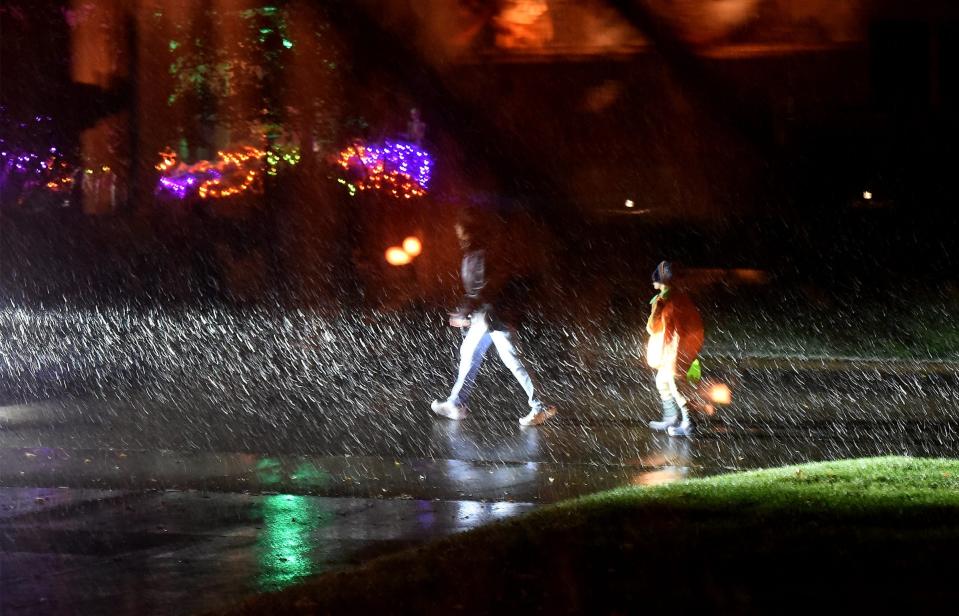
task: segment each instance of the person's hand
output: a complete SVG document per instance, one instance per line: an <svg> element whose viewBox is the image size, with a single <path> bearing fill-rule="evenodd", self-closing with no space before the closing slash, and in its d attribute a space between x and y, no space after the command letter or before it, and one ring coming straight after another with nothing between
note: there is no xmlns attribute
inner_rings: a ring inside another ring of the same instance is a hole
<svg viewBox="0 0 959 616"><path fill-rule="evenodd" d="M464 328L469 327L471 322L469 318L461 315L455 314L451 314L449 320L449 324L453 327L460 328Z"/></svg>

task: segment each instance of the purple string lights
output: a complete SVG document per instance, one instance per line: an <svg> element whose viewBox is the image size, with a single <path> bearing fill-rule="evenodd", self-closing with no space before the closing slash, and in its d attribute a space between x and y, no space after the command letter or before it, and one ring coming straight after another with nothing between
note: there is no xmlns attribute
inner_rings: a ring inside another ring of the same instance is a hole
<svg viewBox="0 0 959 616"><path fill-rule="evenodd" d="M69 183L76 166L68 163L56 146L43 147L42 144L51 142L54 137L52 118L45 116L37 116L27 121L19 121L6 115L4 107L0 107L0 188L4 191L0 198L17 200L27 192L37 189L49 188L59 190Z"/></svg>
<svg viewBox="0 0 959 616"><path fill-rule="evenodd" d="M396 197L407 198L426 195L433 165L432 157L418 145L402 141L385 140L382 144L355 144L341 151L337 162L348 173L348 177L339 181L347 186L351 193L370 189L386 191Z"/></svg>
<svg viewBox="0 0 959 616"><path fill-rule="evenodd" d="M276 176L280 166L291 167L299 163L300 157L298 148L275 147L268 151L244 144L232 150L219 151L215 161L203 160L191 165L177 162L177 155L168 148L160 153L161 161L154 167L161 173L156 192L167 192L182 201L195 194L201 199L217 199L226 198L249 192L260 194L263 189L263 174Z"/></svg>
<svg viewBox="0 0 959 616"><path fill-rule="evenodd" d="M164 176L159 179L159 184L158 189L167 191L178 199L183 200L192 193L198 190L199 186L210 180L220 179L221 175L217 170L210 168L202 171L190 172L182 172L174 176Z"/></svg>

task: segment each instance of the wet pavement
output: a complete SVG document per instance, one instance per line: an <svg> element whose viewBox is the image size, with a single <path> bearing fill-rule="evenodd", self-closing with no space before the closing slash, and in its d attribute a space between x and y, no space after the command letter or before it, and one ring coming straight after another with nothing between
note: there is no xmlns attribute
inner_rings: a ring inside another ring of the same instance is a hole
<svg viewBox="0 0 959 616"><path fill-rule="evenodd" d="M353 564L437 537L528 511L531 504L315 497L284 494L261 495L193 492L1 488L0 493L0 614L185 614L218 608L249 594L279 589L310 575Z"/></svg>
<svg viewBox="0 0 959 616"><path fill-rule="evenodd" d="M684 478L816 460L878 455L959 456L959 422L954 420L956 375L948 370L906 371L861 364L845 367L740 362L734 371L713 360L713 376L734 385L734 404L720 409L699 438L686 441L648 433L643 424L656 413L652 386L642 380L612 396L596 391L590 396L567 400L558 419L539 429L523 429L515 423L522 409L497 403L495 391L461 424L430 417L427 397L384 405L324 406L267 391L217 397L184 388L158 395L138 390L0 403L0 614L186 614L218 607L253 593L282 588L309 576L521 513L542 504L618 486L652 485ZM479 397L496 385L480 385Z"/></svg>

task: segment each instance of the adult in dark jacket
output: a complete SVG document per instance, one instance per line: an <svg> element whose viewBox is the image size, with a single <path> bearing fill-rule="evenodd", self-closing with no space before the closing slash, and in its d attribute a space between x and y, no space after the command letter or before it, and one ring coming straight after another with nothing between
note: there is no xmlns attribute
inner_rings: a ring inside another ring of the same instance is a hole
<svg viewBox="0 0 959 616"><path fill-rule="evenodd" d="M535 380L521 359L515 343L516 328L521 312L521 281L509 272L509 268L503 260L495 258L487 242L488 234L474 218L465 218L456 224L456 233L464 253L461 266L461 271L464 293L457 311L450 315L450 326L468 329L461 346L458 376L446 401L433 400L432 411L438 415L455 420L465 419L468 412L466 403L487 350L491 344L495 346L503 363L511 370L527 395L530 412L518 421L523 427L540 425L556 414L556 407L543 402Z"/></svg>

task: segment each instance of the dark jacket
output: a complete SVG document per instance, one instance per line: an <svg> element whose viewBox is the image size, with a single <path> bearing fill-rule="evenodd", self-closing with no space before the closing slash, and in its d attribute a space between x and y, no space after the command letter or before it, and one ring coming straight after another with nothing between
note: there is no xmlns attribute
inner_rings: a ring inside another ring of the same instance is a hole
<svg viewBox="0 0 959 616"><path fill-rule="evenodd" d="M491 329L508 329L518 326L525 311L529 287L527 280L511 274L507 265L490 257L486 249L472 249L465 252L461 265L461 274L464 290L456 315L464 317L482 313Z"/></svg>

